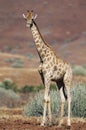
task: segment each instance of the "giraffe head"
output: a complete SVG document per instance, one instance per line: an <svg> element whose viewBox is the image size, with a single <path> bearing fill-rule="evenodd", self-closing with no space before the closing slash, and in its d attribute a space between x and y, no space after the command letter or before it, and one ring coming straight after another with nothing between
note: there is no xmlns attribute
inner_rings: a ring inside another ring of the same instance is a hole
<svg viewBox="0 0 86 130"><path fill-rule="evenodd" d="M29 11L28 9L26 16L24 13L23 16L23 17L26 21L26 25L27 27L31 27L33 23L33 19L36 19L37 15L37 14L34 15L33 11Z"/></svg>

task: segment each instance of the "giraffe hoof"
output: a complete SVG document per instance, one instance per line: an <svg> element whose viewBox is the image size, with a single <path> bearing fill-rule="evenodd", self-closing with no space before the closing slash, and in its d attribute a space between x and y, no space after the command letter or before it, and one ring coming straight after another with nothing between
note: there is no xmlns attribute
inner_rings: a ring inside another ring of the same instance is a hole
<svg viewBox="0 0 86 130"><path fill-rule="evenodd" d="M59 127L64 126L64 124L63 120L60 120L58 127L59 125Z"/></svg>
<svg viewBox="0 0 86 130"><path fill-rule="evenodd" d="M59 128L65 125L63 124L58 124L58 126Z"/></svg>
<svg viewBox="0 0 86 130"><path fill-rule="evenodd" d="M61 125L56 126L59 128L61 128Z"/></svg>
<svg viewBox="0 0 86 130"><path fill-rule="evenodd" d="M41 127L45 126L45 123L41 123L40 125Z"/></svg>

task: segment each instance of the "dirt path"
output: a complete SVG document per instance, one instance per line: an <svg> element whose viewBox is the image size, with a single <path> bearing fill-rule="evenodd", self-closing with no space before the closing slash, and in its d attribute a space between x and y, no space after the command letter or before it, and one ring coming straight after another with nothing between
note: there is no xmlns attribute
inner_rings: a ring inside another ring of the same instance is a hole
<svg viewBox="0 0 86 130"><path fill-rule="evenodd" d="M0 130L67 130L69 129L65 126L67 125L65 125L60 128L59 129L57 125L54 125L50 127L48 126L44 127L40 127L40 118L33 117L32 119L32 117L28 118L29 117L24 117L22 114L22 109L0 109ZM75 118L77 119L72 119L72 125L70 129L71 130L86 130L86 120L80 119Z"/></svg>

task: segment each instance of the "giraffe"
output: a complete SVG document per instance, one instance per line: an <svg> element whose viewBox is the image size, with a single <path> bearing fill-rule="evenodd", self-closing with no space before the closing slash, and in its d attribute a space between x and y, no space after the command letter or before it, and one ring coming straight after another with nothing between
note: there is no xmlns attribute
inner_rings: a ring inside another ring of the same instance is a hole
<svg viewBox="0 0 86 130"><path fill-rule="evenodd" d="M72 70L70 64L66 62L62 59L56 56L56 55L51 46L46 42L45 41L42 36L36 23L35 20L37 16L38 15L34 15L34 12L28 10L26 16L24 13L23 16L26 21L26 26L30 28L31 32L32 32L33 38L34 39L37 51L40 58L40 65L38 69L39 71L39 73L42 79L42 81L45 87L44 100L44 105L43 116L41 126L44 126L46 123L46 112L48 108L49 124L53 123L52 122L51 108L50 99L50 85L52 81L54 81L58 87L60 93L61 99L61 111L59 125L60 127L63 123L64 109L65 102L67 99L68 103L68 115L67 124L70 128L71 124L70 116L71 106L71 99L70 90L72 79Z"/></svg>

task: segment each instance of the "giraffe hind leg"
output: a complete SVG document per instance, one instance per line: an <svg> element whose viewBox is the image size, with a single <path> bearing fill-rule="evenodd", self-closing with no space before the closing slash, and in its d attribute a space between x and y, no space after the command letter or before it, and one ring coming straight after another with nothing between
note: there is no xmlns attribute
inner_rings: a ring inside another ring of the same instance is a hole
<svg viewBox="0 0 86 130"><path fill-rule="evenodd" d="M69 85L65 83L66 88L67 92L67 94L68 100L67 98L68 104L68 118L67 125L70 126L71 126L70 116L71 108L71 100L70 89L70 85Z"/></svg>
<svg viewBox="0 0 86 130"><path fill-rule="evenodd" d="M63 123L64 109L65 104L65 100L67 100L67 95L65 89L65 85L63 81L63 79L62 79L58 81L57 80L57 85L60 92L61 102L61 111L59 124L60 127Z"/></svg>
<svg viewBox="0 0 86 130"><path fill-rule="evenodd" d="M70 116L71 108L71 98L70 89L71 85L72 75L69 79L68 75L69 77L68 73L69 72L67 72L64 77L64 82L67 94L67 96L68 100L67 98L68 104L68 119L67 124L70 128L71 124Z"/></svg>

